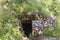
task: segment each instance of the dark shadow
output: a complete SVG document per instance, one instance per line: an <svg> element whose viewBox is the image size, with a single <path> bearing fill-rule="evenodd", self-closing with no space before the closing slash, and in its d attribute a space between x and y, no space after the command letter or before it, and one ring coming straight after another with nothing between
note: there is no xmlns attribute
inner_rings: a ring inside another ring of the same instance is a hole
<svg viewBox="0 0 60 40"><path fill-rule="evenodd" d="M30 20L24 20L26 21L21 21L22 26L24 31L24 33L28 38L29 36L32 32L32 21Z"/></svg>

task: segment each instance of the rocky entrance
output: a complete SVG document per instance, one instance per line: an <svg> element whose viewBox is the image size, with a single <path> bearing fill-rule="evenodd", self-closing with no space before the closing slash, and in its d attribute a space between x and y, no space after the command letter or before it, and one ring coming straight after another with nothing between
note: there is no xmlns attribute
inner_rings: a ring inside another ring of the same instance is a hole
<svg viewBox="0 0 60 40"><path fill-rule="evenodd" d="M32 32L34 34L32 35L36 35L40 34L38 35L42 34L43 35L42 31L44 31L43 28L45 27L49 27L47 26L52 27L54 28L55 20L55 18L51 16L45 16L41 14L37 13L33 14L35 15L29 16L31 15L26 15L26 17L22 17L21 22L24 33L28 38ZM38 39L39 40L48 40L49 39L50 40L54 38L43 37L39 37L34 39L33 40L37 39L36 40ZM33 16L33 17L32 18L32 16Z"/></svg>

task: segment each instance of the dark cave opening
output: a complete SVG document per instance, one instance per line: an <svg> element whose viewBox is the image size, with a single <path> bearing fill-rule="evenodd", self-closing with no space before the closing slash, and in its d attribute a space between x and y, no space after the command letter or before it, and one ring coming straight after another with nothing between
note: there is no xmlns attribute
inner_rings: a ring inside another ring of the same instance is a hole
<svg viewBox="0 0 60 40"><path fill-rule="evenodd" d="M28 38L32 32L32 20L24 20L26 21L21 21L21 22L23 29L24 33Z"/></svg>

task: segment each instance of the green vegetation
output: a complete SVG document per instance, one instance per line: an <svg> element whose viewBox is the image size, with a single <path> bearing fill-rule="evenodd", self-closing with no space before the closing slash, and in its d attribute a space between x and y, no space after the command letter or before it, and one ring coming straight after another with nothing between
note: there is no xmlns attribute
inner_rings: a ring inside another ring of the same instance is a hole
<svg viewBox="0 0 60 40"><path fill-rule="evenodd" d="M17 25L18 21L17 16L23 13L24 12L33 12L38 10L39 12L43 14L48 16L52 13L56 18L56 24L54 29L52 32L49 28L45 28L44 31L46 33L43 33L47 36L60 36L60 1L58 0L0 0L0 40L19 40L24 37L22 33L23 32L20 32L18 28L18 23ZM23 16L23 15L22 14L22 16Z"/></svg>

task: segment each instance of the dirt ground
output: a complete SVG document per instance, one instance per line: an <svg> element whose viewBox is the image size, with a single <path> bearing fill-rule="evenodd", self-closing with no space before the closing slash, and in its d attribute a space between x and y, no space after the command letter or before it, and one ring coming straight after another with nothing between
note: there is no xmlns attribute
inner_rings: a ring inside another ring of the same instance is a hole
<svg viewBox="0 0 60 40"><path fill-rule="evenodd" d="M33 40L60 40L60 38L58 37L39 37L32 39Z"/></svg>

